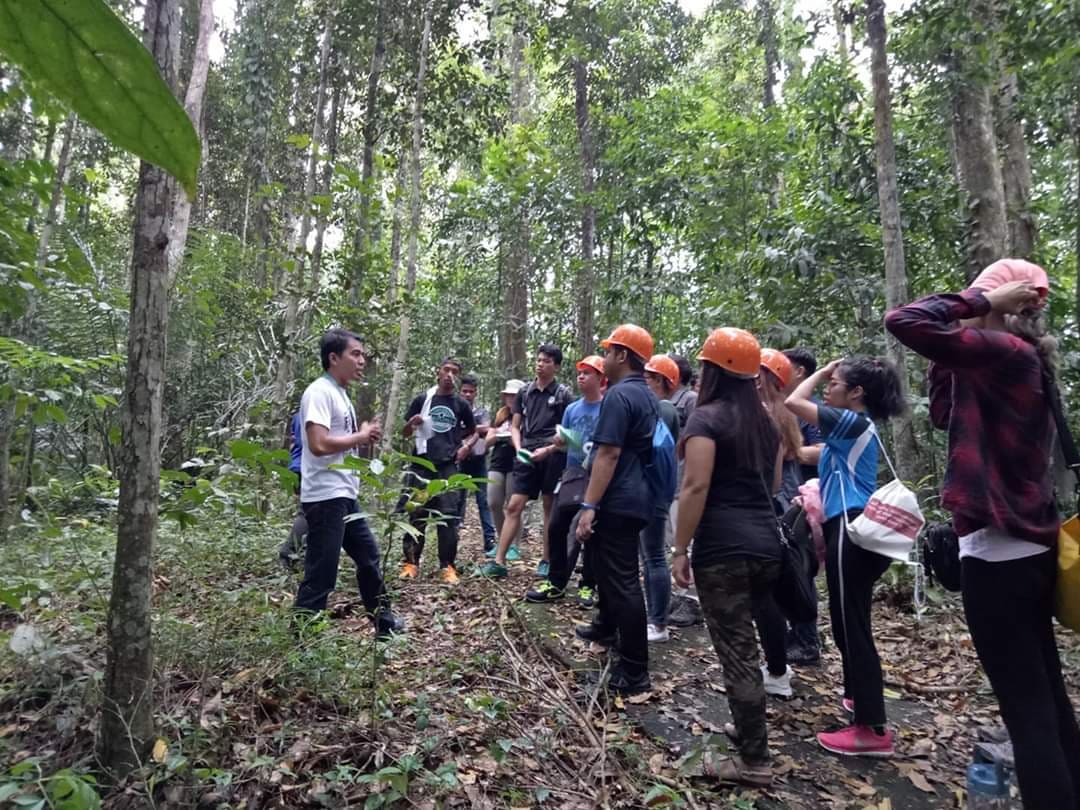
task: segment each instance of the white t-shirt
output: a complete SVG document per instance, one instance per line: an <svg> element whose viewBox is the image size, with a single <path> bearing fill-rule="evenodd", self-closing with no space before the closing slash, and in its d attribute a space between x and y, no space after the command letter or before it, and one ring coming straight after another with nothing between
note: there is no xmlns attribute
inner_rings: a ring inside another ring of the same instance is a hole
<svg viewBox="0 0 1080 810"><path fill-rule="evenodd" d="M327 427L331 436L343 436L358 431L356 415L346 390L327 375L323 375L310 384L303 394L300 407L300 422L305 433L301 461L301 502L319 502L341 497L355 499L358 493L359 479L349 471L338 469L330 469L331 465L342 463L346 454L356 455L354 449L319 457L312 453L306 433L308 423Z"/></svg>
<svg viewBox="0 0 1080 810"><path fill-rule="evenodd" d="M1049 547L1012 537L1002 530L987 527L959 538L959 558L972 557L988 562L1000 562L1020 559L1049 551Z"/></svg>

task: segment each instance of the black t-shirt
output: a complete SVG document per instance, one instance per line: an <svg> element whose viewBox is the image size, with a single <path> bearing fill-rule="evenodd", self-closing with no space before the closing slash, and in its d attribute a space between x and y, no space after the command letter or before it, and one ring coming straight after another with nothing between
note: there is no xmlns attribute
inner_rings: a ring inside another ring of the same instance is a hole
<svg viewBox="0 0 1080 810"><path fill-rule="evenodd" d="M774 465L779 446L779 436L774 434L767 450L768 465L766 469L752 469L735 466L735 425L727 405L717 402L695 407L682 434L688 439L697 436L713 440L716 449L712 476L701 521L694 535L692 564L696 567L711 565L731 557L779 559L780 547L775 512L770 492Z"/></svg>
<svg viewBox="0 0 1080 810"><path fill-rule="evenodd" d="M622 448L613 476L599 504L597 510L647 520L653 516L643 467L652 457L652 436L659 414L658 401L641 375L634 374L609 387L603 399L592 439L594 453L597 445L614 445Z"/></svg>
<svg viewBox="0 0 1080 810"><path fill-rule="evenodd" d="M572 395L568 387L553 380L544 388L540 388L535 379L517 393L511 413L521 415L521 425L522 447L531 450L551 444L566 408L572 400Z"/></svg>
<svg viewBox="0 0 1080 810"><path fill-rule="evenodd" d="M489 445L491 446L489 462L489 471L507 474L512 472L515 455L513 444L509 435L502 436L495 434L489 434Z"/></svg>
<svg viewBox="0 0 1080 810"><path fill-rule="evenodd" d="M434 394L429 412L432 425L433 434L427 441L427 451L423 456L437 464L453 459L463 440L475 431L475 422L471 406L463 399L456 394L446 395ZM420 414L427 395L426 391L416 397L410 404L405 415L406 420Z"/></svg>

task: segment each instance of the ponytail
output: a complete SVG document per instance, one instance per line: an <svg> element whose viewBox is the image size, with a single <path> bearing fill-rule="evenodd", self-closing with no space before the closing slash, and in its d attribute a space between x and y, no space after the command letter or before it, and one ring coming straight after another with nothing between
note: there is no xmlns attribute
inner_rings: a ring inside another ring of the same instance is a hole
<svg viewBox="0 0 1080 810"><path fill-rule="evenodd" d="M885 358L875 357L854 357L843 361L840 366L845 381L850 388L861 387L864 393L863 402L872 419L883 420L905 413L906 408L901 379L894 365Z"/></svg>

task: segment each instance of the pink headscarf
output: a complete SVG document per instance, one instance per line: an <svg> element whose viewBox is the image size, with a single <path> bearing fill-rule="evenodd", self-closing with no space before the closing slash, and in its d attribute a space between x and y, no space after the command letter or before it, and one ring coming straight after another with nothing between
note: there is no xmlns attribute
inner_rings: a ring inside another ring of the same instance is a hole
<svg viewBox="0 0 1080 810"><path fill-rule="evenodd" d="M989 291L997 288L1007 283L1017 281L1025 281L1031 283L1038 292L1040 299L1040 306L1044 306L1049 292L1049 284L1047 275L1043 268L1025 260L1019 259L1001 259L986 267L972 283L971 287Z"/></svg>

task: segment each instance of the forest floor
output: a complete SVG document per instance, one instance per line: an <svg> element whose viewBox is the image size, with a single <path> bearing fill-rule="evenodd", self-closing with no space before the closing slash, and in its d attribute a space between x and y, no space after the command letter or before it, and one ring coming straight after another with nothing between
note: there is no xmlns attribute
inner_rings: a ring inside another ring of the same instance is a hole
<svg viewBox="0 0 1080 810"><path fill-rule="evenodd" d="M890 719L898 733L898 757L887 761L853 761L831 756L815 746L814 731L841 724L838 655L828 644L821 667L797 670L794 699L769 701L770 740L780 778L768 792L722 788L699 776L703 747L726 744L720 728L729 717L715 655L702 628L676 631L671 643L651 647L654 690L646 696L608 702L574 673L605 666L573 637L572 625L588 616L569 599L551 606L526 605L520 598L532 582L531 565L519 562L503 584L465 576L456 588L438 584L429 558L422 578L403 587L388 577L409 632L387 644L376 644L356 596L351 562L344 560L329 620L297 631L289 617L297 577L280 569L275 555L284 527L226 520L181 532L169 525L162 530L155 581L156 714L160 738L137 779L100 791L108 808L433 807L555 807L913 808L958 806L976 727L995 722L995 707L954 598L938 600L917 623L903 585L882 584L874 619L887 682ZM73 781L86 786L94 773L93 744L104 660L102 625L111 570L112 530L86 522L70 524L60 538L24 537L0 550L0 628L6 634L0 660L0 797L27 807ZM1080 706L1080 645L1076 636L1060 633L1072 693ZM471 519L462 535L462 569L479 557L479 538Z"/></svg>

